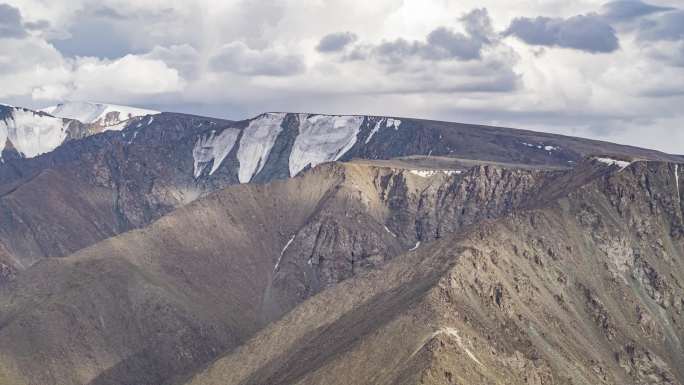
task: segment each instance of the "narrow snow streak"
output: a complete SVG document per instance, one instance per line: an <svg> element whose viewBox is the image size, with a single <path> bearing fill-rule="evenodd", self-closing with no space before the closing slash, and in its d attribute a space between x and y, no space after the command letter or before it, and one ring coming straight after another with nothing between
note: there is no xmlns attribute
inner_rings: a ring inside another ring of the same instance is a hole
<svg viewBox="0 0 684 385"><path fill-rule="evenodd" d="M378 119L374 127L369 134L365 141L366 144L368 144L374 135L382 128L384 122L384 127L389 128L394 128L394 130L398 130L401 124L401 120L390 118L376 118Z"/></svg>
<svg viewBox="0 0 684 385"><path fill-rule="evenodd" d="M366 138L365 143L368 144L374 135L379 131L380 127L383 122L384 119L379 119L376 123L374 127L369 134L370 135Z"/></svg>
<svg viewBox="0 0 684 385"><path fill-rule="evenodd" d="M397 237L395 233L394 233L386 226L384 226L385 230L394 237L396 238Z"/></svg>
<svg viewBox="0 0 684 385"><path fill-rule="evenodd" d="M284 254L293 241L295 240L296 234L291 237L291 238L284 247L281 252L276 264L275 265L273 270L274 274L277 270L281 262L284 255Z"/></svg>
<svg viewBox="0 0 684 385"><path fill-rule="evenodd" d="M675 164L674 174L675 174L676 189L677 193L678 200L681 200L680 193L679 182L679 178L678 169L679 165L677 164Z"/></svg>
<svg viewBox="0 0 684 385"><path fill-rule="evenodd" d="M414 251L421 245L421 241L418 241L414 247L409 250L410 251Z"/></svg>

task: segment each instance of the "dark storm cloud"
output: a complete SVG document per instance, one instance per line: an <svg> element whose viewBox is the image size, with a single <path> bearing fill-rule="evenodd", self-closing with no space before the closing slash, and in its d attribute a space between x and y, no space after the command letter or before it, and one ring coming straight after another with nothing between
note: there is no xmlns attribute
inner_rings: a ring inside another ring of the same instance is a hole
<svg viewBox="0 0 684 385"><path fill-rule="evenodd" d="M663 7L651 5L638 0L616 0L608 3L604 5L602 15L609 20L618 22L632 20L644 16L656 13L669 11L675 8Z"/></svg>
<svg viewBox="0 0 684 385"><path fill-rule="evenodd" d="M255 50L250 48L243 43L239 42L235 42L223 46L218 53L211 58L210 65L213 70L219 72L229 72L243 75L256 76L262 75L267 76L290 76L304 72L306 68L303 59L299 56L287 54L280 54L270 50Z"/></svg>
<svg viewBox="0 0 684 385"><path fill-rule="evenodd" d="M531 45L552 46L575 49L592 53L608 53L616 51L619 47L619 41L614 28L602 17L596 14L573 16L567 19L542 17L531 18L523 17L515 18L503 35L514 36Z"/></svg>
<svg viewBox="0 0 684 385"><path fill-rule="evenodd" d="M20 38L25 37L27 33L22 24L20 10L5 3L0 3L0 38Z"/></svg>
<svg viewBox="0 0 684 385"><path fill-rule="evenodd" d="M446 27L438 27L428 34L425 41L410 41L400 38L393 41L383 42L371 51L382 59L394 62L412 56L417 56L427 60L471 60L480 59L483 48L487 45L492 43L493 30L491 24L491 20L486 9L475 9L461 18L467 34L456 32ZM362 52L355 50L353 58L363 58Z"/></svg>
<svg viewBox="0 0 684 385"><path fill-rule="evenodd" d="M359 38L356 34L349 32L338 32L336 33L332 33L327 35L322 38L316 48L320 52L326 53L331 52L337 52L342 50L349 45L357 40Z"/></svg>
<svg viewBox="0 0 684 385"><path fill-rule="evenodd" d="M654 41L660 40L675 41L684 40L684 10L677 10L679 11L667 12L655 18L643 21L640 26L639 39L641 40Z"/></svg>

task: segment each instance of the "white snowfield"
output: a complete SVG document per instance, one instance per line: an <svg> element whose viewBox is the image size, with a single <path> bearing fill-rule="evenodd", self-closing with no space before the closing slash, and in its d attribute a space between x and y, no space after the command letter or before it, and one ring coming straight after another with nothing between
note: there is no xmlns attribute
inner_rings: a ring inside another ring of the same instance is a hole
<svg viewBox="0 0 684 385"><path fill-rule="evenodd" d="M120 130L125 128L125 124L120 124L136 117L159 114L159 111L143 109L132 107L109 104L86 102L66 102L40 110L57 117L77 120L83 123L90 124L97 124L103 127L103 131L112 130Z"/></svg>
<svg viewBox="0 0 684 385"><path fill-rule="evenodd" d="M337 160L353 147L356 142L359 131L364 119L360 116L334 116L299 114L299 133L295 140L289 159L290 176L296 175L308 166L314 167L325 162Z"/></svg>
<svg viewBox="0 0 684 385"><path fill-rule="evenodd" d="M10 115L0 120L0 160L8 140L19 153L23 154L24 157L31 158L44 153L50 152L63 143L67 136L67 130L70 122L47 115L42 115L30 110L19 108L12 108Z"/></svg>
<svg viewBox="0 0 684 385"><path fill-rule="evenodd" d="M209 162L213 161L212 168L209 173L210 176L218 169L225 158L233 148L240 132L238 129L228 128L216 136L216 131L212 130L210 134L200 137L195 144L193 149L194 169L194 177L198 178L207 166Z"/></svg>
<svg viewBox="0 0 684 385"><path fill-rule="evenodd" d="M297 134L288 159L289 175L295 176L308 166L313 167L326 162L339 160L343 156L356 144L358 135L365 118L364 116L345 116L298 114ZM282 130L286 113L266 113L252 120L243 131L238 145L237 156L239 163L238 178L241 183L248 183L263 170L275 143ZM193 153L195 166L194 175L198 179L208 162L214 161L210 175L216 171L235 144L239 131L235 129L229 129L218 135L212 134L204 135L197 140ZM392 118L372 117L369 123L373 128L366 142L382 128L398 130L402 121Z"/></svg>
<svg viewBox="0 0 684 385"><path fill-rule="evenodd" d="M249 125L244 129L238 149L237 156L240 165L238 175L240 183L247 183L251 181L253 177L262 170L270 154L272 148L275 143L278 136L282 130L282 123L286 115L285 113L267 113L251 121Z"/></svg>

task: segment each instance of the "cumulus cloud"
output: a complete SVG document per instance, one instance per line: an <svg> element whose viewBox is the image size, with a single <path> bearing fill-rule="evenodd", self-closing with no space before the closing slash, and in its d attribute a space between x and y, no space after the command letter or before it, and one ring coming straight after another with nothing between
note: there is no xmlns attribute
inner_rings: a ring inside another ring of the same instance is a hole
<svg viewBox="0 0 684 385"><path fill-rule="evenodd" d="M560 18L538 17L534 18L520 17L513 20L503 35L514 36L528 44L533 45L568 48L594 53L608 53L616 51L619 47L619 41L615 29L596 13L586 15L579 15L565 19Z"/></svg>
<svg viewBox="0 0 684 385"><path fill-rule="evenodd" d="M163 61L144 58L134 55L127 55L119 59L113 61L90 58L79 59L75 64L75 68L73 86L77 92L86 95L106 95L111 92L119 94L150 95L180 91L183 86L183 81L177 70L168 67Z"/></svg>
<svg viewBox="0 0 684 385"><path fill-rule="evenodd" d="M22 24L22 18L19 9L3 3L0 3L0 38L21 38L26 37L27 33Z"/></svg>
<svg viewBox="0 0 684 385"><path fill-rule="evenodd" d="M347 57L352 60L361 60L366 59L368 55L373 55L388 63L395 63L415 57L431 61L454 60L478 60L482 58L482 52L485 47L493 43L494 35L490 17L486 9L476 9L464 15L460 19L467 34L462 33L443 26L432 30L426 37L424 41L409 41L403 38L398 38L392 41L386 41L376 46L359 46Z"/></svg>
<svg viewBox="0 0 684 385"><path fill-rule="evenodd" d="M128 55L116 60L112 60L92 58L80 58L62 63L61 71L62 76L36 85L31 92L32 97L37 100L61 100L65 99L86 100L108 100L118 102L129 100L133 100L181 91L186 83L176 70L168 67L164 62L133 55Z"/></svg>
<svg viewBox="0 0 684 385"><path fill-rule="evenodd" d="M242 42L235 42L225 45L211 58L210 63L212 70L219 72L229 72L243 75L258 76L290 76L304 72L305 66L303 59L299 56L287 53L283 54L279 53L272 49L257 50L252 49Z"/></svg>
<svg viewBox="0 0 684 385"><path fill-rule="evenodd" d="M0 39L0 85L0 97L4 98L25 95L31 95L33 89L44 85L63 81L68 75L69 71L65 66L62 56L52 46L41 40L28 37L24 39Z"/></svg>
<svg viewBox="0 0 684 385"><path fill-rule="evenodd" d="M333 33L327 35L322 38L316 48L320 52L326 53L333 52L337 52L342 50L354 42L358 39L357 35L351 32L339 32Z"/></svg>
<svg viewBox="0 0 684 385"><path fill-rule="evenodd" d="M639 0L619 0L615 1L612 1L603 5L602 14L605 17L609 20L618 22L631 20L648 15L672 10L675 8L657 6L645 3Z"/></svg>

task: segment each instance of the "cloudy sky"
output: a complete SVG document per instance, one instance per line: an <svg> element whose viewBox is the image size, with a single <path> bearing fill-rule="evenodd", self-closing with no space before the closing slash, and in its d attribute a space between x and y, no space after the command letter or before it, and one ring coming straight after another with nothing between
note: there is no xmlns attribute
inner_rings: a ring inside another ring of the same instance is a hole
<svg viewBox="0 0 684 385"><path fill-rule="evenodd" d="M516 127L591 137L684 154L684 6L681 0L483 0L6 0L0 0L0 102L39 108L63 100L99 101L232 118L245 118L264 111L289 111L406 116Z"/></svg>

